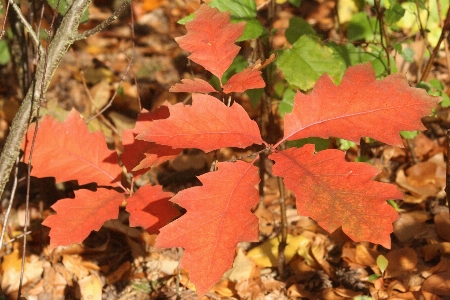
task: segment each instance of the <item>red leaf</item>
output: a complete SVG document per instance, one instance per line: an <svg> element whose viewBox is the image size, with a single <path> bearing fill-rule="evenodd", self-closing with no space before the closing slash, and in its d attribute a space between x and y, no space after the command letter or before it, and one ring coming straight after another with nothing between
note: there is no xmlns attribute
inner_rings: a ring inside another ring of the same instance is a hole
<svg viewBox="0 0 450 300"><path fill-rule="evenodd" d="M139 164L130 171L136 176L136 174L142 174L149 169L162 163L168 160L174 159L178 155L173 155L169 156L169 155L163 156L169 152L176 152L179 154L181 151L178 149L172 149L171 147L155 144L157 143L145 142L149 144L154 148L147 147L148 151L156 151L159 153L155 154L144 153L145 158L141 160ZM144 142L143 140L139 142ZM163 149L168 149L166 151Z"/></svg>
<svg viewBox="0 0 450 300"><path fill-rule="evenodd" d="M239 92L241 93L247 90L265 87L265 83L261 76L261 71L254 69L245 69L245 70L232 76L223 87L223 92L227 94L233 92Z"/></svg>
<svg viewBox="0 0 450 300"><path fill-rule="evenodd" d="M198 93L206 93L217 92L209 83L204 80L197 78L193 79L182 79L182 84L178 83L173 86L168 90L171 92L177 92Z"/></svg>
<svg viewBox="0 0 450 300"><path fill-rule="evenodd" d="M223 162L218 164L218 171L205 174L198 177L204 186L189 188L178 193L172 200L187 210L185 215L161 229L156 241L155 247L183 247L185 251L180 266L188 270L190 279L195 284L199 299L218 281L226 270L232 266L237 243L244 241L258 241L258 218L251 213L251 208L259 202L259 196L257 190L253 187L259 183L258 169L251 164L240 161L235 163Z"/></svg>
<svg viewBox="0 0 450 300"><path fill-rule="evenodd" d="M194 14L194 19L186 24L187 34L176 39L181 48L191 53L189 58L202 66L220 79L222 78L224 72L227 70L238 53L240 48L233 43L244 33L245 26L244 22L233 24L230 21L230 12L222 13L217 8L212 8L204 3Z"/></svg>
<svg viewBox="0 0 450 300"><path fill-rule="evenodd" d="M65 121L61 123L47 114L39 124L39 129L36 140L32 158L32 170L31 175L38 177L55 177L57 182L62 182L72 180L77 180L80 185L95 182L100 185L109 185L114 182L119 185L122 168L117 165L118 158L116 152L108 150L104 136L101 132L89 133L84 121L80 115L76 110L72 109ZM33 124L29 129L22 148L25 152L24 161L27 162L29 158L32 138L33 138L35 125Z"/></svg>
<svg viewBox="0 0 450 300"><path fill-rule="evenodd" d="M75 191L75 199L68 198L57 201L52 207L57 213L46 218L42 224L51 228L50 233L50 248L61 246L65 246L74 243L80 243L89 235L92 230L99 230L104 223L108 220L113 219L118 217L119 210L119 206L122 202L124 198L124 194L112 190L104 189L99 189L95 192L83 189Z"/></svg>
<svg viewBox="0 0 450 300"><path fill-rule="evenodd" d="M170 117L163 120L157 120L145 131L135 138L154 142L176 148L197 148L207 152L224 147L237 147L244 148L253 144L260 144L264 143L261 137L257 124L249 118L247 113L239 104L235 103L230 107L228 107L217 99L209 95L197 94L192 94L192 106L185 106L181 103L176 104L169 107L170 113Z"/></svg>
<svg viewBox="0 0 450 300"><path fill-rule="evenodd" d="M161 186L157 185L158 186L145 185L130 197L127 200L128 203L126 209L130 214L129 220L130 226L134 227L139 226L144 228L151 234L155 234L159 233L159 229L164 226L173 219L179 216L179 212L169 200L173 195L172 193L163 191Z"/></svg>
<svg viewBox="0 0 450 300"><path fill-rule="evenodd" d="M332 232L341 226L344 232L354 241L367 241L382 245L389 249L391 244L390 234L393 230L392 223L397 219L398 215L385 201L391 199L402 199L402 194L394 185L372 181L373 177L379 173L378 169L366 163L354 163L346 162L344 158L344 152L337 150L325 150L314 154L314 145L308 144L300 148L292 148L270 155L270 159L274 160L273 174L284 177L284 181L287 188L293 191L296 197L297 208L299 215L309 216L321 225L325 230Z"/></svg>
<svg viewBox="0 0 450 300"><path fill-rule="evenodd" d="M154 120L166 119L170 116L168 106L161 106L153 112L150 112L144 110L139 114L134 128L130 130L124 130L122 137L122 143L124 147L124 153L121 154L121 159L124 165L129 172L137 173L135 172L142 169L147 169L157 165L167 160L175 158L182 150L150 142L135 139L136 136L150 126Z"/></svg>
<svg viewBox="0 0 450 300"><path fill-rule="evenodd" d="M427 94L424 89L411 88L403 74L394 74L376 82L375 73L370 63L368 63L348 68L339 86L334 85L328 75L323 75L317 82L311 94L307 95L298 92L295 97L294 108L291 114L286 114L284 127L285 135L283 140L294 140L309 137L318 137L327 138L331 136L343 138L358 143L361 137L367 136L392 145L403 147L402 141L399 135L400 130L418 130L424 128L421 122L421 118L430 113L432 108L438 103L440 97L433 97Z"/></svg>

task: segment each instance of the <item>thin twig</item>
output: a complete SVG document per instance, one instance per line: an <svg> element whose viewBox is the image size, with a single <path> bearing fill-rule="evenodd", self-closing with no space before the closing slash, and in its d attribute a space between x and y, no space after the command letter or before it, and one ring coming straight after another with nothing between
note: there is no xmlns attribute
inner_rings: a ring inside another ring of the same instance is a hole
<svg viewBox="0 0 450 300"><path fill-rule="evenodd" d="M34 231L29 230L31 231L24 232L24 233L19 235L12 239L11 239L4 243L4 245L7 245L14 242L19 239L25 237L27 235L32 233Z"/></svg>
<svg viewBox="0 0 450 300"><path fill-rule="evenodd" d="M257 11L261 10L262 9L268 5L271 1L272 0L267 0L257 6Z"/></svg>
<svg viewBox="0 0 450 300"><path fill-rule="evenodd" d="M134 12L131 6L130 7L131 22L130 24L132 43L132 51L133 55L131 56L135 57L136 48L135 41L135 26L134 28L135 21ZM140 98L139 92L137 78L136 73L135 73L133 68L131 68L131 73L133 77L135 85L136 85L138 102L139 106L139 111L143 110L142 109L141 96ZM128 57L127 55L127 59L129 59ZM130 60L129 63L131 63Z"/></svg>
<svg viewBox="0 0 450 300"><path fill-rule="evenodd" d="M281 240L278 247L278 268L280 277L283 279L286 277L285 266L286 261L284 252L287 245L287 232L288 226L287 221L287 217L286 213L287 213L285 201L285 186L282 178L278 176L278 184L280 192L280 197L279 201L280 205L281 227L281 234L282 232Z"/></svg>
<svg viewBox="0 0 450 300"><path fill-rule="evenodd" d="M447 37L450 27L450 9L449 9L445 20L443 26L437 45L434 48L429 59L426 67L422 74L420 80L418 81L423 81L427 78L435 59L437 55L441 44L443 40Z"/></svg>
<svg viewBox="0 0 450 300"><path fill-rule="evenodd" d="M0 240L0 251L4 246L3 242L9 217L12 207L13 202L14 200L17 187L18 179L18 172L19 156L16 161L16 164L15 173L13 185L11 193L8 207L4 217L4 219ZM5 245L7 244L6 242Z"/></svg>
<svg viewBox="0 0 450 300"><path fill-rule="evenodd" d="M445 38L444 41L444 49L446 54L447 68L448 73L450 74L450 55L449 46L447 38ZM438 15L439 17L440 26L443 28L445 27L444 24L444 20L442 20L442 10L440 0L436 0L437 4Z"/></svg>
<svg viewBox="0 0 450 300"><path fill-rule="evenodd" d="M22 256L21 271L19 283L18 298L20 299L23 280L24 270L25 265L26 249L27 244L26 233L28 232L29 212L30 188L31 190L31 165L34 148L37 135L39 128L39 114L40 108L38 105L37 113L35 121L36 125L31 143L30 151L30 155L28 160L27 177L27 186L25 206L25 217L24 232L23 247Z"/></svg>
<svg viewBox="0 0 450 300"><path fill-rule="evenodd" d="M41 6L41 11L39 20L38 25L36 32L37 32L37 37L39 41L40 36L40 32L42 24L43 16L44 16L45 6L44 1ZM34 66L34 73L36 70L36 68L39 61L40 57L42 57L40 53L38 52L35 57Z"/></svg>
<svg viewBox="0 0 450 300"><path fill-rule="evenodd" d="M446 136L447 148L446 167L446 188L445 186L446 197L447 207L449 207L450 203L450 130L447 130Z"/></svg>
<svg viewBox="0 0 450 300"><path fill-rule="evenodd" d="M40 43L38 38L32 27L28 22L22 13L20 8L18 6L13 0L9 0L9 2L12 6L13 9L17 14L20 20L26 29L29 35L30 35L36 46L40 55L42 56L44 52L44 50L41 44Z"/></svg>
<svg viewBox="0 0 450 300"><path fill-rule="evenodd" d="M92 116L85 122L88 123L94 119L105 112L112 104L114 100L117 95L120 88L125 80L126 76L127 76L130 69L132 65L134 57L134 51L132 54L132 58L131 58L126 70L125 71L120 81L118 86L110 100L100 111L93 116Z"/></svg>
<svg viewBox="0 0 450 300"><path fill-rule="evenodd" d="M11 125L10 131L0 157L0 198L10 177L11 171L20 152L21 145L27 130L29 121L36 113L36 107L39 100L46 91L53 75L63 56L74 41L73 37L76 36L82 13L88 6L92 0L80 0L74 2L70 9L63 18L59 27L48 48L48 64L41 58L37 68L35 78L24 99Z"/></svg>
<svg viewBox="0 0 450 300"><path fill-rule="evenodd" d="M74 40L80 40L84 39L101 31L112 23L116 20L117 20L119 16L122 12L129 4L132 0L125 0L118 9L114 11L112 15L107 19L92 29L86 31L82 33L77 35Z"/></svg>
<svg viewBox="0 0 450 300"><path fill-rule="evenodd" d="M376 10L377 16L379 20L380 26L379 24L380 30L380 39L381 45L383 49L385 52L387 59L387 74L391 74L390 56L389 53L390 44L389 37L387 33L387 30L386 25L384 19L384 12L383 12L380 4L380 0L375 0L374 2Z"/></svg>
<svg viewBox="0 0 450 300"><path fill-rule="evenodd" d="M82 70L76 55L75 54L73 49L71 49L72 54L73 53L76 65L80 72L82 84L89 101L94 108L94 112L98 114L98 110L96 106L95 108L95 102L89 90L84 73L84 71ZM107 118L102 115L99 115L100 121L102 122L119 136L120 136L120 134L116 127L113 126L107 119Z"/></svg>
<svg viewBox="0 0 450 300"><path fill-rule="evenodd" d="M1 41L3 37L6 31L5 32L6 22L9 10L9 6L10 2L8 1L5 12L4 17L4 19L1 32L0 33L0 39Z"/></svg>

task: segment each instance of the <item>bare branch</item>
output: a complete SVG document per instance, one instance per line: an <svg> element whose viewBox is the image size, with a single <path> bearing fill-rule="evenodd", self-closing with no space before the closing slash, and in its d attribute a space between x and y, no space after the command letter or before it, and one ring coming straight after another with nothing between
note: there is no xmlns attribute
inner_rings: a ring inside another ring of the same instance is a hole
<svg viewBox="0 0 450 300"><path fill-rule="evenodd" d="M39 101L46 91L53 75L63 56L75 40L75 38L78 34L78 29L83 11L87 8L92 0L76 0L64 17L54 37L49 45L45 58L41 57L36 73L35 78L22 103L11 125L10 132L8 136L0 158L0 196L2 195L7 182L8 182L12 168L20 152L21 144L27 130L30 118L35 116Z"/></svg>
<svg viewBox="0 0 450 300"><path fill-rule="evenodd" d="M117 10L107 19L92 29L86 31L80 34L78 34L75 38L75 40L80 40L84 39L101 31L115 21L123 11L130 3L133 0L125 0Z"/></svg>
<svg viewBox="0 0 450 300"><path fill-rule="evenodd" d="M9 2L12 7L18 16L20 20L24 26L31 37L36 46L41 57L44 55L44 50L41 44L40 43L38 38L32 27L28 22L25 17L22 13L20 8L18 6L13 0L9 0Z"/></svg>

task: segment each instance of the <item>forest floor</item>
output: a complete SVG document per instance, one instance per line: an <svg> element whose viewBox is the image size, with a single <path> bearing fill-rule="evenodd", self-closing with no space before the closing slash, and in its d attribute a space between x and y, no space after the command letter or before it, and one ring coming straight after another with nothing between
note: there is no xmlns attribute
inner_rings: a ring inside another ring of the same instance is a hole
<svg viewBox="0 0 450 300"><path fill-rule="evenodd" d="M206 296L212 299L354 299L450 299L450 223L448 207L445 202L446 166L446 126L450 121L449 110L440 108L434 117L423 119L428 130L405 142L405 148L398 148L378 143L369 143L351 147L347 152L348 161L364 156L382 172L377 179L397 184L406 196L397 203L400 217L394 224L391 249L367 243L353 243L340 229L330 235L309 218L296 215L295 198L288 193L286 202L289 234L285 269L279 270L276 256L277 238L280 234L280 216L278 183L275 177L266 174L263 203L254 213L260 218L260 243L239 243L234 266ZM199 7L198 1L141 0L133 2L134 24L131 28L131 13L127 13L101 33L76 43L63 59L53 79L41 111L63 119L72 107L86 117L106 106L115 91L120 90L110 108L90 126L90 130L100 129L104 134L109 146L120 151L120 137L123 130L132 128L142 107L151 110L166 101L172 104L189 100L187 94L168 93L169 88L190 73L203 72L188 62L187 54L180 49L173 38L185 34L185 28L176 22ZM122 209L119 219L108 221L99 232L94 231L84 243L49 250L48 228L40 223L54 211L49 207L59 199L72 197L76 182L56 184L52 178L33 179L31 186L30 229L22 291L22 296L29 300L74 299L196 299L195 290L185 271L176 269L183 249L157 249L153 247L156 237L139 228L128 227L128 214ZM7 227L7 243L0 252L1 288L0 299L17 299L22 251L26 187L26 166L22 165L19 179L19 186ZM213 155L192 149L140 177L136 184L157 182L173 193L198 183L196 176L209 171ZM279 31L273 38L273 46L278 49L287 43L283 33L293 15L301 15L322 32L332 34L335 1L305 1L299 9L285 4L281 5L274 26ZM2 79L0 86L0 143L4 143L12 120L20 104L20 93L11 64L0 68ZM99 1L90 6L90 19L81 30L89 29L109 17L116 1ZM445 84L449 84L447 60L443 59L435 67L431 75ZM252 118L257 118L261 112L242 97L241 101ZM382 273L377 262L379 255L386 257L389 263L387 269ZM9 203L8 190L2 202L2 216ZM230 156L246 154L238 149L228 149ZM407 77L413 85L417 79L411 74ZM398 70L409 71L399 64ZM282 118L276 119L282 127ZM126 73L131 61L131 71ZM413 69L416 62L407 67ZM420 41L413 45L422 46Z"/></svg>

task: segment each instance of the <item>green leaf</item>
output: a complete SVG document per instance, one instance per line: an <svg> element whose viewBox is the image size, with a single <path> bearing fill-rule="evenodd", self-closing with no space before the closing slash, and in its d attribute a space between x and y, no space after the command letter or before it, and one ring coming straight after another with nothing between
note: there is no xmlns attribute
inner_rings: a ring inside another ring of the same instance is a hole
<svg viewBox="0 0 450 300"><path fill-rule="evenodd" d="M58 12L63 16L65 15L71 6L74 0L61 0L58 8ZM80 20L81 23L87 22L89 18L89 10L87 9L86 8ZM48 4L54 9L55 9L58 3L58 0L47 0Z"/></svg>
<svg viewBox="0 0 450 300"><path fill-rule="evenodd" d="M369 157L362 155L364 156L359 156L355 158L355 162L363 162L367 163L372 164Z"/></svg>
<svg viewBox="0 0 450 300"><path fill-rule="evenodd" d="M376 73L377 78L382 78L388 75L387 70L388 65L385 51L381 48L383 47L377 45L371 44L368 48L369 53L375 58L371 61L373 67ZM393 56L389 55L391 74L398 72Z"/></svg>
<svg viewBox="0 0 450 300"><path fill-rule="evenodd" d="M258 89L251 89L244 92L249 96L251 103L253 107L257 107L262 96L264 92L264 89L262 88Z"/></svg>
<svg viewBox="0 0 450 300"><path fill-rule="evenodd" d="M289 1L293 6L298 7L299 7L302 1L303 0L289 0Z"/></svg>
<svg viewBox="0 0 450 300"><path fill-rule="evenodd" d="M9 62L11 58L8 46L5 40L0 40L0 65L5 65Z"/></svg>
<svg viewBox="0 0 450 300"><path fill-rule="evenodd" d="M396 210L394 211L400 212L402 211L395 200L387 200L387 203L392 207Z"/></svg>
<svg viewBox="0 0 450 300"><path fill-rule="evenodd" d="M230 66L224 73L222 77L222 82L227 82L233 75L242 71L248 66L248 63L246 59L241 55L237 55ZM220 84L218 78L214 76L213 75L209 81L209 82L216 90L220 90Z"/></svg>
<svg viewBox="0 0 450 300"><path fill-rule="evenodd" d="M283 95L282 100L279 104L278 109L281 116L283 118L286 113L290 113L292 111L294 102L294 98L296 93L294 90L287 88L289 89L286 89Z"/></svg>
<svg viewBox="0 0 450 300"><path fill-rule="evenodd" d="M307 144L313 144L315 145L315 149L317 152L331 148L330 147L330 143L329 139L325 139L313 137L309 137L311 138L307 138L291 141L287 141L287 146L290 148L295 147L299 148Z"/></svg>
<svg viewBox="0 0 450 300"><path fill-rule="evenodd" d="M361 295L359 296L357 296L353 297L353 300L373 300L373 298L369 296Z"/></svg>
<svg viewBox="0 0 450 300"><path fill-rule="evenodd" d="M289 26L286 31L285 34L286 38L290 44L294 44L300 37L306 34L315 35L316 35L316 31L314 29L307 21L302 18L298 17L292 17L289 21Z"/></svg>
<svg viewBox="0 0 450 300"><path fill-rule="evenodd" d="M293 44L291 49L283 51L276 61L277 66L279 67L289 84L298 86L300 89L305 90L311 89L320 76L326 73L332 78L341 74L341 62L333 57L332 51L327 47L322 45L317 37L308 35L303 35Z"/></svg>
<svg viewBox="0 0 450 300"><path fill-rule="evenodd" d="M369 279L370 282L373 282L379 278L383 276L380 274L373 274L371 275L370 275L368 279Z"/></svg>
<svg viewBox="0 0 450 300"><path fill-rule="evenodd" d="M185 25L188 22L193 20L194 19L194 15L192 12L191 14L179 20L178 21L177 23L181 25Z"/></svg>
<svg viewBox="0 0 450 300"><path fill-rule="evenodd" d="M430 86L436 90L437 91L443 91L444 87L444 84L439 80L435 79L431 79L429 82Z"/></svg>
<svg viewBox="0 0 450 300"><path fill-rule="evenodd" d="M414 62L414 50L408 47L408 48L403 49L401 53L400 54L407 62L412 63Z"/></svg>
<svg viewBox="0 0 450 300"><path fill-rule="evenodd" d="M388 261L386 257L382 255L379 255L376 260L377 265L380 269L380 270L383 274L384 272L387 268L389 262Z"/></svg>
<svg viewBox="0 0 450 300"><path fill-rule="evenodd" d="M394 5L385 11L385 21L387 25L391 25L399 21L404 15L406 10L400 5L400 4L396 3Z"/></svg>
<svg viewBox="0 0 450 300"><path fill-rule="evenodd" d="M384 50L374 45L367 47L367 51L360 47L357 47L352 44L339 45L333 42L325 44L332 49L334 57L342 62L340 74L343 74L348 67L358 64L367 62L371 62L374 69L376 73L377 78L383 77L385 75L387 66L387 61ZM395 63L392 56L391 58L391 73L395 73L396 71Z"/></svg>
<svg viewBox="0 0 450 300"><path fill-rule="evenodd" d="M331 42L326 44L333 52L333 57L341 62L339 77L340 78L342 77L348 67L356 65L356 64L368 62L375 58L370 54L365 52L361 47L357 47L352 44L346 44L342 45L334 43L335 42Z"/></svg>
<svg viewBox="0 0 450 300"><path fill-rule="evenodd" d="M213 0L208 4L212 7L218 8L221 12L230 11L231 17L232 22L246 22L246 26L245 30L243 34L237 41L241 41L253 39L257 38L263 34L264 30L261 24L257 18L256 4L254 0Z"/></svg>
<svg viewBox="0 0 450 300"><path fill-rule="evenodd" d="M342 150L346 151L356 146L356 143L344 139L340 139L340 137L337 141L339 145L338 147L341 151Z"/></svg>
<svg viewBox="0 0 450 300"><path fill-rule="evenodd" d="M368 16L365 12L359 12L354 15L350 21L348 27L347 35L350 42L360 40L373 41L374 37L377 32L376 19Z"/></svg>
<svg viewBox="0 0 450 300"><path fill-rule="evenodd" d="M439 103L441 107L445 108L450 107L450 97L446 94L445 93L443 95L442 94L443 100Z"/></svg>
<svg viewBox="0 0 450 300"><path fill-rule="evenodd" d="M420 132L418 131L400 131L400 134L403 138L408 139L412 139L416 137Z"/></svg>

